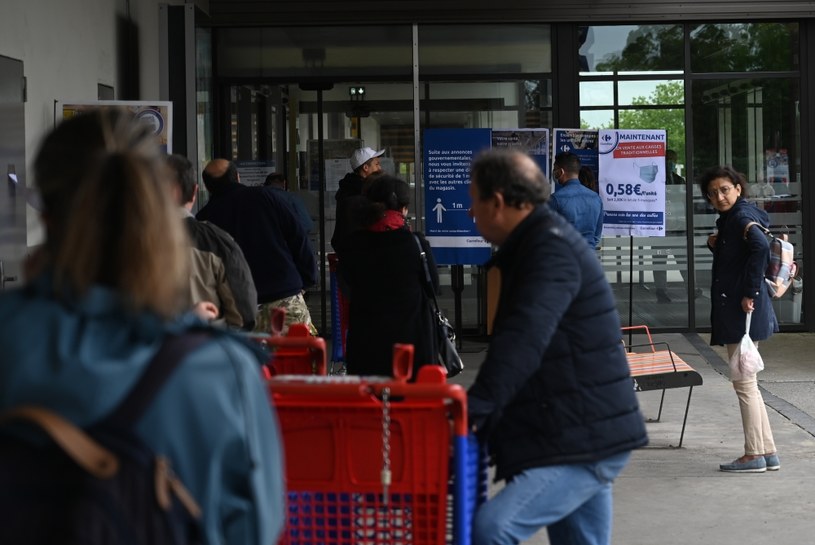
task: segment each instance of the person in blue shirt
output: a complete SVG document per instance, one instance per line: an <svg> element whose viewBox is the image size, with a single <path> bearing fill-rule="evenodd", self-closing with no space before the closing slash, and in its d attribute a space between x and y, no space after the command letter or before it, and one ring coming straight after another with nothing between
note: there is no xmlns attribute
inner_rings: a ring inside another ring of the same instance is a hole
<svg viewBox="0 0 815 545"><path fill-rule="evenodd" d="M202 510L202 528L206 545L275 545L285 522L285 496L282 445L274 412L261 377L262 354L247 341L222 328L215 328L190 313L183 313L188 285L188 242L175 204L170 200L163 155L150 127L136 121L126 108L96 109L65 121L46 137L34 162L34 177L42 200L46 242L28 267L25 286L0 294L0 412L22 405L36 405L57 413L79 427L86 427L106 417L126 396L168 336L194 330L207 332L209 339L185 355L135 425L135 432L155 453L168 457L174 470Z"/></svg>
<svg viewBox="0 0 815 545"><path fill-rule="evenodd" d="M581 184L579 177L581 166L579 157L571 152L565 152L556 155L552 174L560 186L549 200L549 206L568 220L583 236L592 249L597 248L602 235L603 223L603 208L601 199L597 193Z"/></svg>

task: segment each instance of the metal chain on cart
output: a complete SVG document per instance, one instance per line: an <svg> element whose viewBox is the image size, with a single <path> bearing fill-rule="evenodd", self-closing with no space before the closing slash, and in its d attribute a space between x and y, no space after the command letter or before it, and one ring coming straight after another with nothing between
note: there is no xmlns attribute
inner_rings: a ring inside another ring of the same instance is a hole
<svg viewBox="0 0 815 545"><path fill-rule="evenodd" d="M389 502L389 488L391 484L391 479L390 444L391 426L390 403L390 388L386 387L382 389L382 448L383 466L381 472L381 481L383 493L383 505L387 506Z"/></svg>

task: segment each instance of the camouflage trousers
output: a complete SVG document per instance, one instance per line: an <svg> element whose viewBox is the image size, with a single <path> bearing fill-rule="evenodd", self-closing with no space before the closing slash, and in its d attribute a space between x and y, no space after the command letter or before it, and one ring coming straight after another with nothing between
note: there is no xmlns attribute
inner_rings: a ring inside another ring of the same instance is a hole
<svg viewBox="0 0 815 545"><path fill-rule="evenodd" d="M303 323L307 325L312 335L317 336L318 332L312 321L306 302L302 294L300 293L292 296L259 305L254 331L262 333L271 333L273 310L277 308L284 309L286 313L283 329L281 334L286 334L290 325L296 323Z"/></svg>

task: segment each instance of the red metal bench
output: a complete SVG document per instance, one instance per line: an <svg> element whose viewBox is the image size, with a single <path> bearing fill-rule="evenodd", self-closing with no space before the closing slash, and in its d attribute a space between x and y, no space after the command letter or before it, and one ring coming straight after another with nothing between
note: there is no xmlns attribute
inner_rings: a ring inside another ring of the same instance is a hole
<svg viewBox="0 0 815 545"><path fill-rule="evenodd" d="M658 414L656 419L648 420L660 422L666 389L688 387L689 389L678 447L682 446L693 387L703 384L702 376L679 356L671 350L666 342L654 342L647 325L635 326L623 327L621 331L630 333L639 332L645 335L648 343L638 344L631 344L626 347L626 353L635 391L645 391L662 390ZM636 351L639 347L643 351Z"/></svg>

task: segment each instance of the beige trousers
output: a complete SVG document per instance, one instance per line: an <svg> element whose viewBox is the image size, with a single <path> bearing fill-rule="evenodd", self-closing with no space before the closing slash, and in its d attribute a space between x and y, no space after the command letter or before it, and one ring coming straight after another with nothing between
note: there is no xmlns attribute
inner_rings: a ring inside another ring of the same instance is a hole
<svg viewBox="0 0 815 545"><path fill-rule="evenodd" d="M739 401L745 442L745 455L756 455L771 454L777 452L768 418L767 410L757 383L757 375L754 374L745 380L733 380L733 386ZM726 344L728 359L734 354L739 344Z"/></svg>

